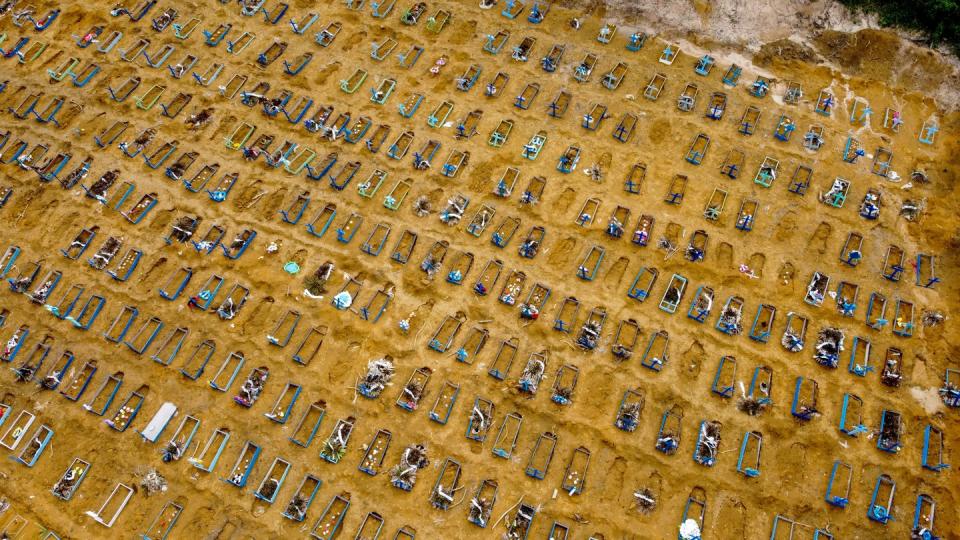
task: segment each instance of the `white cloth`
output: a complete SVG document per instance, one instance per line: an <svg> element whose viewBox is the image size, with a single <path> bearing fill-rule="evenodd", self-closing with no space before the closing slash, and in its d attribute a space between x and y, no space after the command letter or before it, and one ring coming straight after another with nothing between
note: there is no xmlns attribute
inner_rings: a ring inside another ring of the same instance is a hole
<svg viewBox="0 0 960 540"><path fill-rule="evenodd" d="M699 524L694 519L687 519L681 524L679 533L681 540L696 540L700 539L701 535Z"/></svg>

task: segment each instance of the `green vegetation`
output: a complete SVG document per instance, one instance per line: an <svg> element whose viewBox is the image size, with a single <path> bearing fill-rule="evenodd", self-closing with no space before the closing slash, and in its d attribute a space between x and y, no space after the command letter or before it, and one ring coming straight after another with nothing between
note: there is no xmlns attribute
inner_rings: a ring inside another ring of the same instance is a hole
<svg viewBox="0 0 960 540"><path fill-rule="evenodd" d="M888 26L896 26L912 30L919 30L925 34L930 45L948 44L955 52L960 52L960 0L840 0L844 4L853 9L879 14L881 24Z"/></svg>

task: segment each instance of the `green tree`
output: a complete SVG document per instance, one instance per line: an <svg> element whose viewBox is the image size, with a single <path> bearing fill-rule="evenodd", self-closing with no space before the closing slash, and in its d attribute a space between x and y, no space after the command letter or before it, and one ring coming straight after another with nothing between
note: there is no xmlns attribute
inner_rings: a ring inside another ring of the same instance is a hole
<svg viewBox="0 0 960 540"><path fill-rule="evenodd" d="M926 37L928 42L932 47L947 43L955 52L960 51L960 2L953 0L840 0L843 4L855 10L876 13L882 25L921 31Z"/></svg>

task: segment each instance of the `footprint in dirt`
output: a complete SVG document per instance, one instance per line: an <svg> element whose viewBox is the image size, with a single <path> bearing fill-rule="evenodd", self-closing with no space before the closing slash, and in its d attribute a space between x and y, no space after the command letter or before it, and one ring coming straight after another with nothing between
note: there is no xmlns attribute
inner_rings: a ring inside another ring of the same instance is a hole
<svg viewBox="0 0 960 540"><path fill-rule="evenodd" d="M446 201L443 197L444 193L442 189L436 188L425 194L422 196L425 196L427 201L429 201L430 208L436 209L441 208L446 205ZM411 210L414 210L414 205L411 205Z"/></svg>
<svg viewBox="0 0 960 540"><path fill-rule="evenodd" d="M797 217L796 212L790 210L785 212L778 221L774 233L774 238L779 241L785 241L790 238L797 229Z"/></svg>
<svg viewBox="0 0 960 540"><path fill-rule="evenodd" d="M790 447L788 452L783 453L782 462L785 466L776 468L782 472L782 481L797 485L806 480L806 464L807 446L799 442L795 442Z"/></svg>
<svg viewBox="0 0 960 540"><path fill-rule="evenodd" d="M718 531L717 538L726 539L741 539L747 537L746 532L746 522L745 507L741 501L729 496L725 496L720 503L720 508L717 522L726 524Z"/></svg>
<svg viewBox="0 0 960 540"><path fill-rule="evenodd" d="M248 328L256 328L261 326L261 320L265 317L270 305L274 304L274 298L267 296L262 299L253 309L244 323L240 327L240 335L246 335Z"/></svg>
<svg viewBox="0 0 960 540"><path fill-rule="evenodd" d="M235 210L240 211L248 208L256 204L256 203L266 192L261 189L262 181L260 180L256 180L248 186L244 188L238 197L234 199L233 206Z"/></svg>
<svg viewBox="0 0 960 540"><path fill-rule="evenodd" d="M219 529L213 532L208 538L212 538L214 540L232 540L238 532L239 526L232 520L227 522Z"/></svg>
<svg viewBox="0 0 960 540"><path fill-rule="evenodd" d="M71 212L60 220L50 220L45 224L48 225L47 231L51 238L59 238L68 236L72 233L74 224L77 223L80 215L78 212ZM51 209L56 208L59 201L54 200L47 206ZM99 232L99 226L91 227L95 232Z"/></svg>
<svg viewBox="0 0 960 540"><path fill-rule="evenodd" d="M604 283L612 287L618 286L621 282L630 260L625 257L620 257L610 269L604 277Z"/></svg>
<svg viewBox="0 0 960 540"><path fill-rule="evenodd" d="M280 208L287 196L288 188L282 188L267 196L265 204L261 207L260 218L266 221L279 214Z"/></svg>
<svg viewBox="0 0 960 540"><path fill-rule="evenodd" d="M414 337L423 327L424 322L429 316L435 304L434 300L429 300L416 308L403 319L408 320L410 326L406 334Z"/></svg>
<svg viewBox="0 0 960 540"><path fill-rule="evenodd" d="M341 66L340 62L333 62L326 65L319 69L314 76L314 83L318 86L324 84L330 76L338 70Z"/></svg>
<svg viewBox="0 0 960 540"><path fill-rule="evenodd" d="M673 222L669 222L665 228L662 236L671 246L679 246L682 239L682 234L683 230L682 226Z"/></svg>
<svg viewBox="0 0 960 540"><path fill-rule="evenodd" d="M747 264L752 272L758 278L762 277L764 267L766 259L765 255L761 253L753 253L749 258Z"/></svg>
<svg viewBox="0 0 960 540"><path fill-rule="evenodd" d="M14 199L16 201L12 208L17 215L26 216L27 211L37 199L42 190L38 189L36 190L31 190L19 197ZM45 204L45 207L50 206L51 211L56 205L52 204Z"/></svg>
<svg viewBox="0 0 960 540"><path fill-rule="evenodd" d="M553 206L557 214L563 214L567 212L576 197L576 192L573 188L567 187L554 203Z"/></svg>
<svg viewBox="0 0 960 540"><path fill-rule="evenodd" d="M226 538L230 538L237 528L236 526L228 528L229 521L225 522L213 530L209 530L209 525L214 522L218 523L222 516L219 510L209 506L206 506L193 510L191 525L196 529L203 530L207 530L206 539ZM221 536L220 532L225 532L226 534Z"/></svg>
<svg viewBox="0 0 960 540"><path fill-rule="evenodd" d="M227 130L233 128L237 120L236 117L231 115L223 118L210 136L209 140L219 139L227 136Z"/></svg>
<svg viewBox="0 0 960 540"><path fill-rule="evenodd" d="M358 44L366 40L367 32L359 32L350 34L344 42L343 50L348 51L354 47Z"/></svg>
<svg viewBox="0 0 960 540"><path fill-rule="evenodd" d="M477 455L483 452L483 445L479 443L474 443L476 444L470 444L470 452L475 455Z"/></svg>
<svg viewBox="0 0 960 540"><path fill-rule="evenodd" d="M473 178L468 185L469 189L474 192L485 193L489 191L496 185L497 179L493 178L493 165L489 162L484 162L477 165L472 176Z"/></svg>
<svg viewBox="0 0 960 540"><path fill-rule="evenodd" d="M433 86L430 90L431 93L436 94L444 92L448 87L449 89L450 81L447 77L438 77L436 81ZM422 81L422 79L418 79L418 80Z"/></svg>
<svg viewBox="0 0 960 540"><path fill-rule="evenodd" d="M672 132L669 121L666 119L657 119L650 124L650 128L648 134L651 143L657 145L661 143L670 136Z"/></svg>
<svg viewBox="0 0 960 540"><path fill-rule="evenodd" d="M787 261L782 264L778 270L778 279L781 284L786 286L790 285L795 276L795 267L791 262Z"/></svg>
<svg viewBox="0 0 960 540"><path fill-rule="evenodd" d="M153 263L147 271L142 275L138 281L138 283L149 282L156 282L162 274L162 270L168 260L164 257L161 257Z"/></svg>
<svg viewBox="0 0 960 540"><path fill-rule="evenodd" d="M8 93L7 100L4 104L4 106L10 106L11 104L18 103L22 100L22 93L28 88L25 86L19 86L14 90Z"/></svg>
<svg viewBox="0 0 960 540"><path fill-rule="evenodd" d="M470 20L458 25L453 34L448 34L449 38L449 43L456 45L461 45L467 42L467 40L472 39L476 33L477 25L478 24L476 20Z"/></svg>
<svg viewBox="0 0 960 540"><path fill-rule="evenodd" d="M688 378L695 379L698 377L701 369L702 361L705 352L702 344L695 339L688 349L682 354L682 366L683 372Z"/></svg>
<svg viewBox="0 0 960 540"><path fill-rule="evenodd" d="M577 243L575 239L571 237L568 237L564 239L552 249L551 248L548 258L549 265L556 266L564 265L569 262Z"/></svg>
<svg viewBox="0 0 960 540"><path fill-rule="evenodd" d="M903 371L907 371L910 380L925 380L930 374L930 367L925 356L917 354L911 370L901 370ZM925 335L930 336L932 332L936 331L937 327L925 328Z"/></svg>
<svg viewBox="0 0 960 540"><path fill-rule="evenodd" d="M827 249L827 244L832 231L832 226L825 222L821 222L811 237L808 243L809 247L813 248L820 254L824 254Z"/></svg>
<svg viewBox="0 0 960 540"><path fill-rule="evenodd" d="M717 268L723 271L729 270L733 265L733 249L732 245L726 242L721 242L718 249L718 264Z"/></svg>
<svg viewBox="0 0 960 540"><path fill-rule="evenodd" d="M626 461L622 456L617 456L607 469L606 473L602 478L598 487L602 490L608 493L615 490L619 493L621 485L621 481L626 470Z"/></svg>
<svg viewBox="0 0 960 540"><path fill-rule="evenodd" d="M147 229L155 233L162 233L169 222L170 224L173 220L173 213L176 209L159 210L147 226Z"/></svg>

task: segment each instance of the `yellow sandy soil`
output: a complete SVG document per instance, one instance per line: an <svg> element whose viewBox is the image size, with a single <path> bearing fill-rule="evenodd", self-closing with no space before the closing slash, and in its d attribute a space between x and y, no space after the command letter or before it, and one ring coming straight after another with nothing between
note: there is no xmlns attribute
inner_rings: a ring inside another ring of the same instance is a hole
<svg viewBox="0 0 960 540"><path fill-rule="evenodd" d="M736 89L720 83L729 59L721 58L708 78L693 73L697 57L684 53L669 67L656 61L670 36L651 38L640 52L628 52L623 28L608 46L595 41L602 20L589 16L577 33L566 24L574 12L556 8L540 26L478 10L474 2L433 2L417 27L400 25L403 0L385 20L348 10L339 2L320 7L298 0L278 26L240 16L235 3L164 2L138 23L110 17L103 3L66 2L59 20L42 34L1 21L8 46L23 34L50 44L39 58L25 66L10 58L0 63L4 111L38 90L84 108L61 127L5 114L3 126L17 138L73 153L70 171L87 155L95 156L86 186L112 168L137 187L121 211L153 191L160 203L138 226L75 189L37 182L35 173L4 164L2 184L14 190L1 212L4 242L24 249L9 278L35 261L64 274L52 301L75 283L109 298L91 330L82 332L6 289L0 307L10 312L0 333L4 343L24 323L31 334L11 367L19 366L45 335L49 337L48 365L67 348L77 356L69 381L85 361L96 358L100 368L79 403L4 374L5 403L34 414L57 432L34 468L0 461L0 491L11 503L0 524L28 522L21 539L45 526L65 538L126 537L143 532L170 499L185 508L169 538L269 538L306 536L334 495L349 491L352 502L339 537L353 538L368 511L384 516L383 539L407 524L422 538L499 537L520 499L539 508L529 538L547 538L554 520L570 528L572 538L673 538L690 490L700 486L707 496L704 538L767 538L777 513L845 538L907 538L917 493L929 493L938 504L936 531L947 539L959 528L955 471L930 472L919 467L923 430L928 422L947 430L947 449L957 448L956 416L935 395L947 366L957 367L952 320L957 314L956 117L916 90L888 86L882 69L866 80L770 53L763 61L775 82L772 96L757 100L746 91L758 73L746 68ZM295 94L393 128L380 153L317 135L220 96L215 89L237 73L272 83L269 96L288 88ZM328 153L364 164L344 191L244 160L222 142L244 120L264 132ZM774 370L773 407L754 418L709 391L721 355L738 358L737 380L747 385L755 367L766 364ZM227 240L247 226L259 235L237 261L163 241L175 219L187 214L203 216L197 238L214 222L227 228ZM159 451L186 413L202 419L189 456L220 426L232 435L213 473L200 472L186 461L162 464ZM844 392L864 398L864 424L876 431L883 408L899 411L904 419L903 449L896 455L879 451L873 434L850 438L836 430ZM201 154L188 175L210 162L241 176L226 201L218 204L166 178L162 170L187 149ZM139 37L150 39L149 53L168 43L177 47L167 63L196 53L198 72L219 61L224 71L209 88L118 56ZM252 290L249 300L232 322L189 308L186 301L212 272L227 278L223 290L239 282ZM904 383L897 389L881 385L877 371L861 379L845 370L854 336L871 339L876 367L890 346L904 350ZM777 307L772 339L764 344L713 329L721 304L729 295L743 296L745 335L761 302ZM154 466L170 483L163 495L136 493L111 530L88 518L118 482L138 485L137 473ZM905 339L864 325L867 299L876 290L892 301L900 297L916 305L915 336ZM912 266L898 284L879 277L885 251L890 243L901 245L910 260L919 252L935 254L941 283L931 290L914 286ZM819 309L803 303L804 289L814 270L861 286L855 318L841 317L830 298ZM125 303L141 311L128 338L152 315L164 321L163 331L143 356L102 336ZM521 302L536 281L553 289L540 320L531 323L494 298L513 269L527 272ZM120 283L85 263L110 235L145 253L130 281ZM180 147L160 170L124 156L116 147L150 126L160 131L150 148L175 139ZM407 445L425 443L431 460L410 494L390 486L388 472ZM378 400L359 398L353 389L370 360L388 354L396 361L397 375ZM845 329L847 347L835 372L820 367L811 359L816 332L827 324ZM897 480L894 520L885 527L866 519L869 496L881 472ZM463 465L454 507L441 512L427 502L441 465L448 456ZM500 483L491 521L512 513L484 531L466 521L470 499L484 478ZM830 465L839 458L854 467L851 503L843 512L823 501ZM711 469L691 461L698 425L706 418L723 422L719 459ZM821 416L803 424L790 416L790 402L798 375L818 381ZM47 72L71 56L100 64L102 71L83 89L49 80ZM661 413L675 404L683 409L682 445L674 456L653 450ZM158 103L168 103L179 91L194 95L191 103L173 121L134 103L153 83L168 87ZM188 39L151 30L149 20L169 6L204 20ZM358 419L344 459L334 466L317 457L337 418ZM324 481L303 524L280 515L307 472ZM697 228L710 234L705 262L693 263L655 247L669 228L682 249ZM638 430L628 434L613 427L618 403L627 388L640 388L647 396ZM762 475L749 479L735 470L740 441L750 429L763 433ZM241 55L203 45L201 30L232 22L231 40L248 30L258 37ZM483 444L464 438L471 406L478 396L496 403L494 426ZM76 456L93 464L88 476L69 503L53 497L49 490ZM393 404L410 374L423 365L434 370L419 408L411 414ZM287 440L309 403L326 401L326 416L308 449ZM276 456L293 463L275 503L267 505L252 495ZM560 438L544 481L523 474L536 440L545 431ZM567 464L580 445L592 453L584 492L573 497L560 490ZM97 23L125 35L109 55L75 47L72 39ZM222 482L248 439L264 449L244 489ZM518 393L516 382L530 353L548 351L547 373L534 397ZM522 429L511 459L494 458L490 449L506 413L522 414ZM125 381L105 418L82 409L108 374L119 371ZM598 306L608 312L599 348L585 353L573 341L588 312ZM372 478L356 469L375 433L383 428L393 433L380 474ZM149 387L143 408L124 434L103 424L141 384ZM790 354L778 344L789 311L811 318L805 350ZM262 398L249 410L232 402L242 381L255 366L270 367ZM621 363L610 352L619 321L633 318L642 329L633 358ZM560 407L549 400L557 369L566 363L580 369L572 404ZM669 331L669 361L659 374L638 364L652 333ZM460 312L466 318L450 352L437 354L426 345L444 318ZM264 418L288 381L303 385L290 421L281 426ZM156 445L143 442L137 433L167 400L180 409ZM291 361L296 347L313 325L329 328L320 353L308 367ZM206 384L232 351L242 351L247 362L227 393ZM717 290L714 311L703 326L685 317L694 290L702 284ZM181 352L168 368L149 359L176 325L191 329ZM217 348L200 380L187 380L179 370L197 345L208 338ZM322 300L303 296L303 277L328 259L337 266ZM486 374L502 340L517 338L520 348L506 382ZM457 362L453 353L474 326L490 331L487 344L471 365ZM265 339L280 317L292 308L303 315L290 343L281 349ZM556 310L567 295L583 302L574 335L552 330ZM673 316L656 307L673 272L688 278L687 293ZM427 418L445 380L461 387L446 426ZM647 302L639 303L624 294L641 267L656 267L660 276ZM378 323L365 322L356 312L378 289L391 287L394 300ZM494 257L503 262L504 272L491 294L481 298L470 289L484 265ZM167 302L156 291L181 266L193 267L194 276L181 298ZM328 201L337 204L337 218L323 239L309 235L303 227ZM329 302L349 274L364 283L351 311L337 311ZM892 149L899 184L869 173L872 157L880 145ZM78 262L59 255L83 227L99 226L97 238ZM837 257L849 230L864 234L864 260L853 269ZM816 200L838 175L853 182L847 202L838 210ZM444 266L432 281L418 265L438 239L451 244ZM471 198L463 222L448 228L436 216L457 192ZM388 258L397 239L408 228L420 236L410 263L401 266ZM378 222L393 228L382 254L373 258L358 249ZM533 261L516 253L525 232L538 225L547 228L545 243ZM285 225L277 214L306 189L313 200L299 224ZM583 256L596 244L607 251L594 281L574 276ZM429 171L412 170L411 154L430 138L443 142ZM858 217L858 204L871 186L882 190L881 218L871 222ZM397 180L411 178L414 187L398 212L384 209L383 198ZM740 202L751 197L761 202L753 232L733 228ZM641 213L657 218L650 245L640 249L628 240ZM505 250L489 242L493 227L515 215L522 224ZM625 238L611 239L603 231L617 204L631 209ZM751 181L765 155L780 160L779 176L769 190ZM476 256L462 287L444 281L457 252ZM478 239L464 230L482 203L497 208L493 222ZM806 197L787 192L788 178L801 163L815 169ZM452 124L472 110L484 111L475 137L457 141ZM724 156L736 148L746 153L744 171L735 181L717 173ZM377 166L390 174L373 199L359 198L356 187ZM386 158L387 146L407 128L416 134L411 151L401 162ZM92 137L121 118L132 125L112 146L99 150ZM549 179L541 203L520 205L519 192L537 174ZM522 171L513 196L503 200L491 192L508 165ZM469 163L452 179L439 174L450 149L470 151ZM640 117L633 139L623 145L610 136L625 111ZM700 131L712 139L701 166L684 161L685 150ZM601 57L589 83L574 82L572 68L589 51ZM574 95L570 110L559 120L545 115L547 104L564 87ZM716 186L729 193L719 221L704 220L703 208ZM690 178L682 205L670 206L662 200L675 173ZM803 149L802 136L813 122L824 124L826 143L817 154ZM703 118L712 92L727 92L729 107L720 123ZM578 125L595 102L607 105L610 116L595 133ZM264 70L254 63L275 37L290 44L281 58ZM538 60L557 42L568 46L559 71L542 72ZM623 180L636 161L648 166L641 194L626 194ZM860 62L883 62L901 50L895 39L879 41ZM772 139L773 128L781 113L793 116L798 129L788 144ZM348 245L333 235L352 211L363 215L362 227ZM464 94L452 81L473 62L484 68L476 87ZM123 104L112 101L107 91L137 74L144 82ZM571 143L584 149L576 172L557 172L558 157ZM541 128L550 136L538 160L522 159L522 146ZM859 138L868 154L853 165L839 159L848 134ZM830 119L813 112L817 93L828 86L839 101ZM598 80L620 60L630 68L616 92L603 88ZM507 46L496 56L481 51L486 35L502 29L512 32ZM445 99L455 104L447 127L429 128L425 118ZM515 123L507 145L496 150L485 141L504 117ZM398 85L384 107L370 102L370 88L390 76ZM427 95L413 119L401 118L396 107L410 91ZM700 87L694 112L678 112L676 99L688 81ZM753 136L738 134L739 119L750 104L763 110ZM204 107L213 107L214 121L200 131L188 131L183 119ZM283 73L282 62L312 50L314 61L296 78ZM848 117L856 96L874 109L869 126L852 125ZM904 199L925 200L926 210L915 224L897 217ZM316 10L320 19L302 36L293 34L286 19ZM529 81L541 84L540 94L526 112L511 103ZM335 20L344 28L329 48L316 46L312 35ZM426 20L440 6L454 14L439 36L426 30ZM412 69L400 69L395 56L416 43L427 49ZM501 97L484 97L482 89L500 69L511 77ZM370 58L371 43L389 36L399 43L382 63ZM591 226L574 223L585 200L593 196L602 202ZM653 489L658 507L646 516L636 509L633 492ZM658 101L643 99L643 88L658 71L668 78ZM921 124L936 117L941 128L934 146L918 144ZM537 39L529 62L513 61L509 53L527 35ZM900 109L905 123L897 135L881 126L885 107ZM805 95L797 106L782 103L786 80L801 81ZM359 67L370 74L352 96L338 88ZM939 310L948 317L945 326L921 327L922 310ZM925 169L932 182L905 190L911 170ZM422 195L432 203L429 217L415 217L412 201ZM583 171L599 161L605 174L598 184ZM301 274L293 277L281 269L288 260L300 264ZM427 71L441 55L449 60L437 76ZM756 280L737 270L748 263Z"/></svg>

